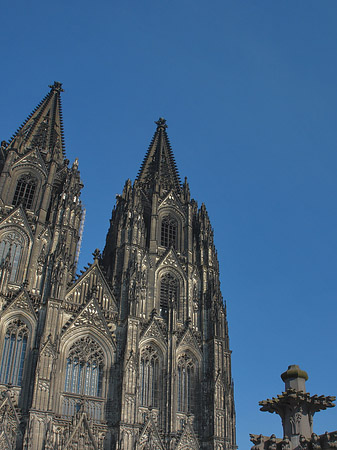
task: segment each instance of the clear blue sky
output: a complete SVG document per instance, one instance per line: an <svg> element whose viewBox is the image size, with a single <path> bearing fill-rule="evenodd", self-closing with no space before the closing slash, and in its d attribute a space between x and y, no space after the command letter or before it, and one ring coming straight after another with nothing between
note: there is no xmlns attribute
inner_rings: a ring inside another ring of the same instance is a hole
<svg viewBox="0 0 337 450"><path fill-rule="evenodd" d="M168 120L168 132L181 176L188 176L192 195L200 203L205 202L214 228L220 263L223 296L227 299L236 396L238 444L242 450L250 448L249 433L281 434L280 420L273 415L259 412L258 401L282 392L283 384L278 375L295 362L309 373L308 390L313 394L337 394L336 314L337 272L336 256L337 224L336 204L337 138L337 1L285 0L216 0L208 2L197 0L60 1L56 2L3 0L0 7L1 67L0 139L8 139L32 109L48 91L48 85L55 80L64 82L63 107L67 155L70 160L79 157L84 186L83 199L87 213L80 264L85 265L96 247L103 249L115 195L121 192L125 179L135 178L155 128L153 121L162 116ZM337 429L337 409L317 414L314 424L316 433Z"/></svg>

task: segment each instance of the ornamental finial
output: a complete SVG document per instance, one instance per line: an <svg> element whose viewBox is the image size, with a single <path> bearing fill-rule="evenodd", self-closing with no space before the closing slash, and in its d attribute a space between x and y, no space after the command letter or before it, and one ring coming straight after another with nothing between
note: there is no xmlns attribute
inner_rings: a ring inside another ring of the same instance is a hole
<svg viewBox="0 0 337 450"><path fill-rule="evenodd" d="M158 119L159 120L154 122L157 124L157 130L160 129L165 129L167 128L166 119L165 119L161 117Z"/></svg>
<svg viewBox="0 0 337 450"><path fill-rule="evenodd" d="M64 92L64 90L62 88L62 83L56 81L55 80L53 85L49 85L49 86L53 91L60 92Z"/></svg>
<svg viewBox="0 0 337 450"><path fill-rule="evenodd" d="M94 258L94 262L100 261L99 260L101 257L101 253L99 249L95 249L95 250L92 254Z"/></svg>

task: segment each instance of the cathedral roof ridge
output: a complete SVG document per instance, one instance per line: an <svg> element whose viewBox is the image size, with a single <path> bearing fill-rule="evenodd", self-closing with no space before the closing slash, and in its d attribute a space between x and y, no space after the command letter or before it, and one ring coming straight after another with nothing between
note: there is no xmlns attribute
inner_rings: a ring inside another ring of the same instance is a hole
<svg viewBox="0 0 337 450"><path fill-rule="evenodd" d="M53 85L49 85L50 90L27 117L11 138L8 146L6 150L15 149L20 154L24 154L27 150L31 150L37 148L44 154L48 154L57 160L63 162L65 155L65 149L61 103L61 92L65 92L62 88L62 83L55 81Z"/></svg>
<svg viewBox="0 0 337 450"><path fill-rule="evenodd" d="M99 256L100 256L100 252L97 248L93 253L94 259L93 263L88 263L88 267L84 266L84 270L80 270L81 274L76 274L77 278L73 280L72 284L68 286L66 293L66 297L92 272L97 271L99 276L101 277L101 281L104 283L104 287L106 288L108 292L111 296L114 302L114 306L117 308L116 304L116 300L112 290L106 278L106 274L105 274L100 262Z"/></svg>

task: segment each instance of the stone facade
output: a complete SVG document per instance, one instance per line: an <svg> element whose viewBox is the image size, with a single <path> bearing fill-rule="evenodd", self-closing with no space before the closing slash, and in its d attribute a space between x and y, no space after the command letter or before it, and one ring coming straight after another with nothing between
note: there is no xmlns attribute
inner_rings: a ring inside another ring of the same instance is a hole
<svg viewBox="0 0 337 450"><path fill-rule="evenodd" d="M50 91L8 143L1 142L0 156L0 449L48 450L113 449L235 450L235 415L226 311L220 291L218 262L213 240L213 231L204 204L199 208L191 196L187 181L181 184L167 135L165 119L159 119L155 133L135 182L127 181L113 211L104 251L95 251L93 262L77 277L76 270L83 218L80 194L82 188L77 159L71 166L65 158L61 112L61 84L55 82Z"/></svg>
<svg viewBox="0 0 337 450"><path fill-rule="evenodd" d="M260 402L261 410L277 414L282 418L283 438L277 438L273 433L270 437L261 435L250 435L251 440L254 444L251 450L328 450L337 448L337 431L322 434L324 435L319 436L313 432L313 418L315 413L336 406L332 403L336 398L333 396L323 396L311 395L307 393L305 383L308 379L308 374L296 365L292 365L280 376L285 384L285 391L275 398L265 400Z"/></svg>

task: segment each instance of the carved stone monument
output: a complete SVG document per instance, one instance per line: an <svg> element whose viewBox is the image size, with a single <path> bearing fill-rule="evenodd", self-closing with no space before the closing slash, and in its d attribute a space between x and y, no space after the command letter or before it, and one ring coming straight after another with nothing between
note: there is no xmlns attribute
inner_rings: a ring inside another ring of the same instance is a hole
<svg viewBox="0 0 337 450"><path fill-rule="evenodd" d="M284 449L290 450L313 449L326 449L335 448L337 437L337 432L327 433L321 436L317 436L313 431L313 417L315 413L335 406L333 403L336 397L311 395L307 393L305 383L308 379L308 374L296 365L290 365L287 371L282 373L281 377L285 384L285 392L279 395L275 398L265 400L260 402L261 411L267 411L271 413L276 413L282 418L283 432L283 439L276 439L273 434L270 438L259 435L251 435L251 440L255 445L251 448L255 450L266 449Z"/></svg>

